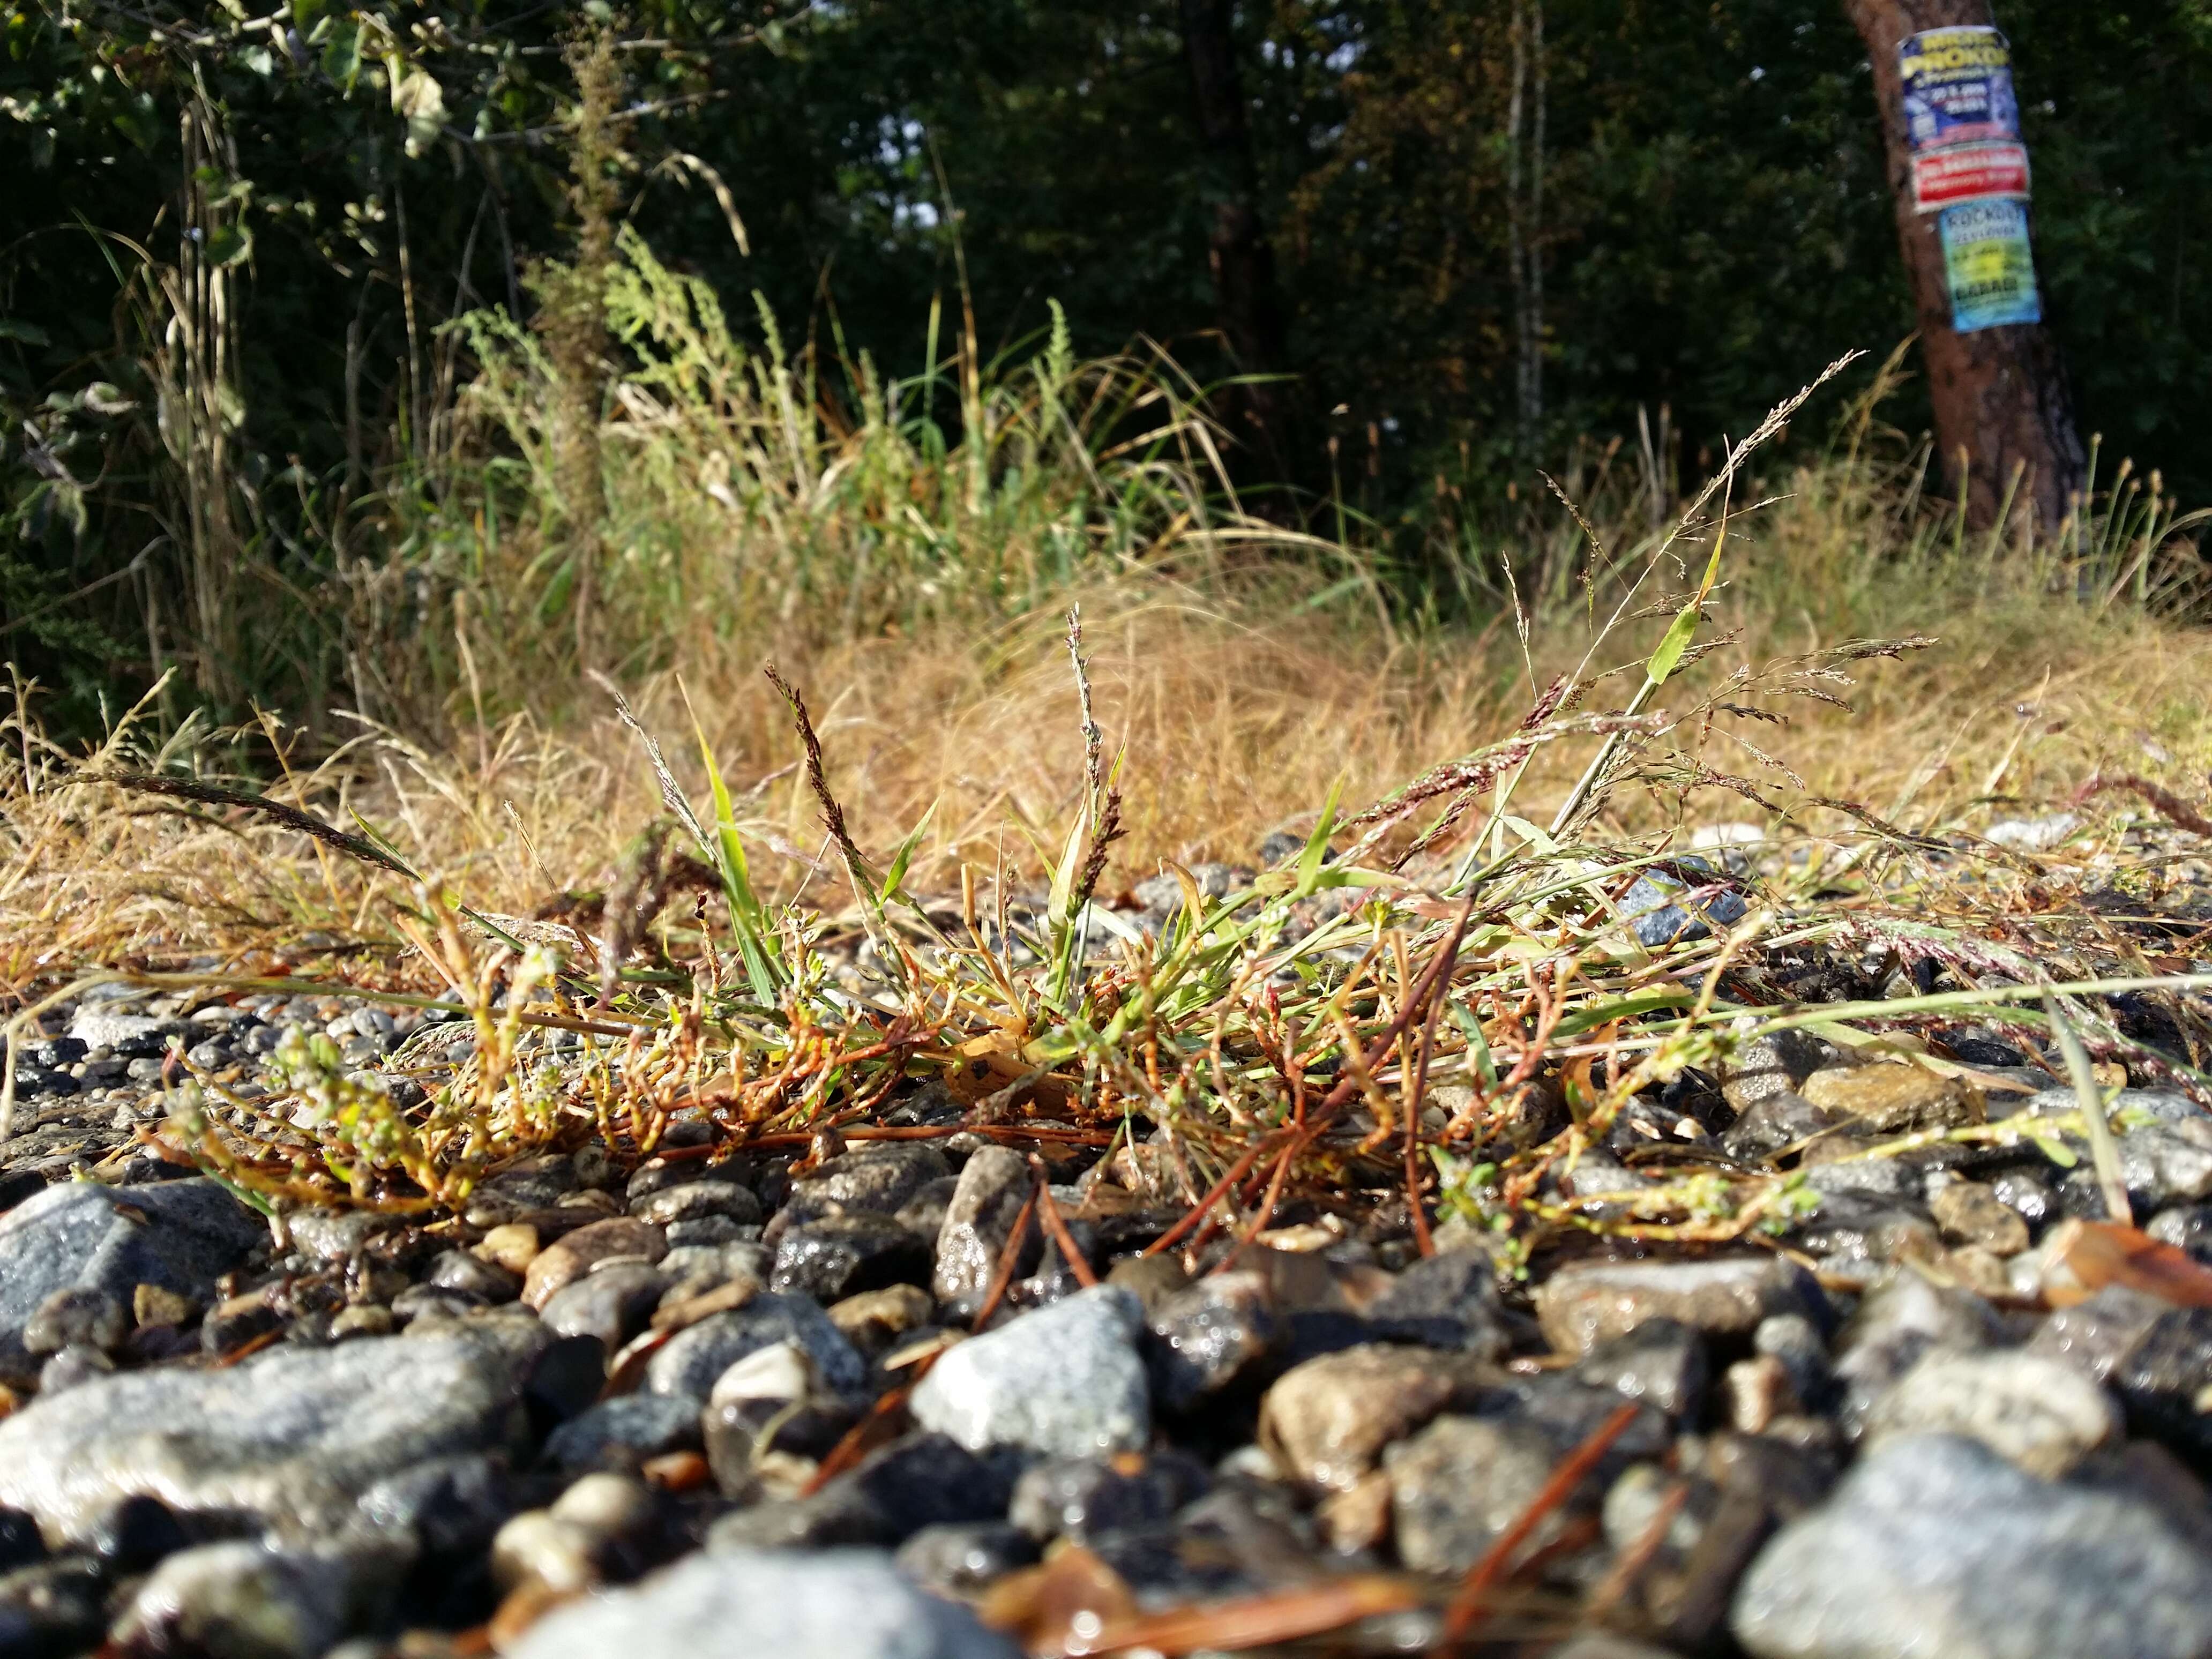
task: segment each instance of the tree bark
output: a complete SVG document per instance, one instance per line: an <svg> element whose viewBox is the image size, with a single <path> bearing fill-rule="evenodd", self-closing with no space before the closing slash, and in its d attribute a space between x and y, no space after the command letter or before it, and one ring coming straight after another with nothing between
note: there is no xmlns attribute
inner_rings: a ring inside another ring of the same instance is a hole
<svg viewBox="0 0 2212 1659"><path fill-rule="evenodd" d="M1212 177L1213 215L1209 237L1209 258L1220 329L1243 374L1256 375L1280 374L1287 363L1286 337L1271 245L1257 206L1258 178L1236 51L1233 0L1180 0L1182 33L1191 82L1194 119ZM1292 400L1287 386L1279 383L1239 386L1235 405L1243 437L1268 458L1279 477L1293 480L1301 471L1292 421Z"/></svg>
<svg viewBox="0 0 2212 1659"><path fill-rule="evenodd" d="M1942 464L1951 489L1963 494L1970 524L1987 527L2002 512L2017 469L2022 474L2015 501L2033 507L2042 533L2055 533L2085 486L2087 465L2059 345L2047 323L2001 325L1960 335L1953 328L1948 283L1936 213L1921 214L1915 208L1898 49L1905 37L1929 28L1994 22L1987 0L1844 0L1845 9L1870 53L1902 256L1912 287Z"/></svg>

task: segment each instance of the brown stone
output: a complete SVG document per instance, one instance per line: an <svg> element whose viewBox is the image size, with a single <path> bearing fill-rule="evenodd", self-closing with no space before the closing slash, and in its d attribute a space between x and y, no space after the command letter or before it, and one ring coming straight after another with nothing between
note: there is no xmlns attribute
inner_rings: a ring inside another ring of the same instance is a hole
<svg viewBox="0 0 2212 1659"><path fill-rule="evenodd" d="M1307 1360L1285 1374L1267 1392L1260 1414L1260 1438L1287 1475L1317 1491L1349 1491L1374 1468L1383 1448L1425 1424L1479 1380L1465 1361L1440 1352L1375 1345L1357 1347Z"/></svg>
<svg viewBox="0 0 2212 1659"><path fill-rule="evenodd" d="M1930 1210L1945 1238L1954 1245L1981 1247L2002 1258L2027 1250L2031 1239L2025 1218L1998 1199L1993 1188L1982 1182L1960 1180L1949 1182L1931 1196Z"/></svg>
<svg viewBox="0 0 2212 1659"><path fill-rule="evenodd" d="M1885 1062L1863 1066L1825 1068L1808 1075L1797 1092L1817 1107L1857 1119L1875 1130L1892 1132L1935 1127L1957 1127L1979 1118L1978 1098L1957 1080L1905 1062Z"/></svg>
<svg viewBox="0 0 2212 1659"><path fill-rule="evenodd" d="M597 1261L619 1256L636 1255L657 1263L667 1249L661 1230L629 1218L609 1218L581 1227L544 1249L531 1261L525 1279L521 1300L533 1310L540 1309L554 1293L585 1273Z"/></svg>

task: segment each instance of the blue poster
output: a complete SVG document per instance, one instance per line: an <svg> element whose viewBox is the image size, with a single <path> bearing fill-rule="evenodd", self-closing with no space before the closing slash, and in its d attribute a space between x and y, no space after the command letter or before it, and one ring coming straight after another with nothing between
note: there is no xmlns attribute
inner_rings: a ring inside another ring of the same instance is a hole
<svg viewBox="0 0 2212 1659"><path fill-rule="evenodd" d="M2027 209L2019 201L1993 200L1945 208L1938 216L1954 331L1963 333L1998 326L2039 322L2040 310L2029 238Z"/></svg>
<svg viewBox="0 0 2212 1659"><path fill-rule="evenodd" d="M2012 79L2008 45L2002 33L1991 27L1964 26L1924 31L1905 38L1899 46L1904 113L1909 145L1915 154L1936 146L2019 139L2019 114Z"/></svg>

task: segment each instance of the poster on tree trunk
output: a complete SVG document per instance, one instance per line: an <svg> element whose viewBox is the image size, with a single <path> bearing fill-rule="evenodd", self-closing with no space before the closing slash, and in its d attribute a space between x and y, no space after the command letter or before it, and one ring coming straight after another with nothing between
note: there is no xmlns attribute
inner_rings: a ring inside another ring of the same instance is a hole
<svg viewBox="0 0 2212 1659"><path fill-rule="evenodd" d="M1932 29L1907 36L1899 46L1903 107L1909 144L1915 154L1940 146L1965 143L2018 141L2018 108L2012 80L2008 42L1994 27L1970 26Z"/></svg>
<svg viewBox="0 0 2212 1659"><path fill-rule="evenodd" d="M1950 207L1938 219L1954 331L1964 333L2005 325L2039 322L2040 309L2029 240L2027 210L2018 201L1996 200Z"/></svg>

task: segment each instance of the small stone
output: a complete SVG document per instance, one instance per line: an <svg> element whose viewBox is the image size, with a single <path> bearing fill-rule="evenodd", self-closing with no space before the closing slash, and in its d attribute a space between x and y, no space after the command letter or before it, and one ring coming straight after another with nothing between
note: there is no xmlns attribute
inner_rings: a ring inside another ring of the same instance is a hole
<svg viewBox="0 0 2212 1659"><path fill-rule="evenodd" d="M945 1352L910 1397L915 1419L974 1450L996 1444L1019 1446L1048 1455L1073 1456L1140 1449L1150 1437L1151 1415L1147 1376L1135 1345L1142 1325L1141 1306L1133 1294L1117 1286L1100 1285L1021 1316Z"/></svg>
<svg viewBox="0 0 2212 1659"><path fill-rule="evenodd" d="M997 1581L1039 1560L1038 1543L1021 1528L1002 1521L930 1525L912 1534L898 1549L895 1562L902 1576L933 1595L951 1600L975 1599Z"/></svg>
<svg viewBox="0 0 2212 1659"><path fill-rule="evenodd" d="M720 1247L758 1238L762 1230L723 1215L707 1215L669 1223L664 1231L670 1248Z"/></svg>
<svg viewBox="0 0 2212 1659"><path fill-rule="evenodd" d="M2059 1216L2057 1197L2050 1182L2033 1170L2014 1170L1999 1173L1990 1183L1992 1192L1998 1200L2018 1214L2032 1228L2039 1228Z"/></svg>
<svg viewBox="0 0 2212 1659"><path fill-rule="evenodd" d="M1708 938L1713 926L1731 927L1748 914L1746 900L1723 885L1716 889L1701 882L1697 886L1667 871L1653 868L1641 873L1620 900L1620 915L1630 923L1638 939L1648 949L1658 950L1673 944ZM1693 874L1715 875L1706 860L1685 855L1674 860L1680 868Z"/></svg>
<svg viewBox="0 0 2212 1659"><path fill-rule="evenodd" d="M531 1263L524 1282L522 1301L533 1310L540 1310L556 1292L587 1272L594 1261L617 1256L639 1256L657 1263L666 1249L661 1230L630 1218L611 1218L585 1225L547 1247Z"/></svg>
<svg viewBox="0 0 2212 1659"><path fill-rule="evenodd" d="M2004 1334L1996 1310L1985 1298L1967 1290L1935 1285L1918 1273L1905 1269L1869 1294L1836 1340L1834 1373L1844 1389L1843 1422L1855 1431L1870 1406L1933 1349L1972 1352L1994 1346Z"/></svg>
<svg viewBox="0 0 2212 1659"><path fill-rule="evenodd" d="M1720 1068L1722 1092L1728 1104L1740 1114L1772 1096L1796 1091L1804 1079L1829 1060L1833 1053L1822 1041L1802 1031L1790 1030L1755 1037L1740 1045Z"/></svg>
<svg viewBox="0 0 2212 1659"><path fill-rule="evenodd" d="M773 1655L777 1659L1019 1659L1014 1643L983 1627L965 1607L925 1595L901 1577L886 1557L872 1552L835 1550L812 1553L737 1551L692 1556L629 1589L556 1609L533 1625L509 1651L511 1659L696 1659L707 1655Z"/></svg>
<svg viewBox="0 0 2212 1659"><path fill-rule="evenodd" d="M264 1291L225 1298L207 1310L201 1325L202 1346L208 1354L224 1356L278 1328L284 1322L284 1315Z"/></svg>
<svg viewBox="0 0 2212 1659"><path fill-rule="evenodd" d="M2212 1204L2191 1204L2162 1210L2144 1225L2145 1232L2158 1242L2177 1247L2198 1262L2212 1266Z"/></svg>
<svg viewBox="0 0 2212 1659"><path fill-rule="evenodd" d="M686 1398L633 1393L599 1401L555 1430L545 1443L545 1460L563 1470L635 1469L648 1459L677 1450L698 1449L703 1443L697 1402Z"/></svg>
<svg viewBox="0 0 2212 1659"><path fill-rule="evenodd" d="M532 1583L558 1595L576 1594L592 1588L601 1581L597 1556L601 1540L582 1523L557 1517L539 1509L519 1514L502 1526L492 1542L490 1561L494 1581L510 1591Z"/></svg>
<svg viewBox="0 0 2212 1659"><path fill-rule="evenodd" d="M2018 1212L2005 1204L1991 1187L1972 1181L1954 1180L1938 1189L1929 1199L1931 1214L1948 1241L1954 1244L1979 1246L2001 1257L2015 1255L2027 1249L2031 1241L2027 1224Z"/></svg>
<svg viewBox="0 0 2212 1659"><path fill-rule="evenodd" d="M1841 1115L1820 1109L1791 1090L1783 1089L1760 1096L1751 1103L1721 1137L1722 1148L1731 1156L1747 1160L1763 1159L1790 1147L1810 1142L1851 1121Z"/></svg>
<svg viewBox="0 0 2212 1659"><path fill-rule="evenodd" d="M2124 1425L2118 1404L2106 1390L2058 1360L2017 1351L1957 1353L1937 1350L1926 1355L1870 1409L1863 1431L1869 1443L1890 1435L1923 1432L1959 1434L1978 1441L2031 1474L2053 1480L2066 1474L2092 1452L2122 1437Z"/></svg>
<svg viewBox="0 0 2212 1659"><path fill-rule="evenodd" d="M119 1297L112 1291L97 1286L68 1286L50 1294L39 1306L23 1328L22 1345L31 1355L52 1355L70 1346L84 1346L105 1354L120 1349L134 1322Z"/></svg>
<svg viewBox="0 0 2212 1659"><path fill-rule="evenodd" d="M964 1322L979 1312L1035 1181L1024 1160L1008 1148L990 1145L974 1152L960 1173L938 1241L931 1289L951 1318ZM1013 1271L1018 1275L1032 1270L1042 1252L1042 1235L1033 1218Z"/></svg>
<svg viewBox="0 0 2212 1659"><path fill-rule="evenodd" d="M331 1336L334 1342L362 1336L379 1336L391 1334L394 1328L394 1320L389 1308L374 1304L356 1304L344 1308L331 1318Z"/></svg>
<svg viewBox="0 0 2212 1659"><path fill-rule="evenodd" d="M728 1181L702 1180L669 1185L631 1202L631 1214L644 1221L659 1225L716 1216L744 1224L758 1224L763 1218L758 1198L747 1188Z"/></svg>
<svg viewBox="0 0 2212 1659"><path fill-rule="evenodd" d="M71 1343L52 1354L40 1369L38 1385L41 1397L51 1397L82 1383L113 1374L115 1362L102 1350L84 1343Z"/></svg>
<svg viewBox="0 0 2212 1659"><path fill-rule="evenodd" d="M1391 1487L1394 1529L1400 1559L1413 1571L1441 1574L1462 1574L1484 1555L1549 1480L1560 1455L1551 1437L1528 1425L1486 1418L1438 1417L1419 1433L1383 1450L1382 1462ZM1539 1546L1557 1536L1574 1508L1595 1506L1589 1493L1579 1492L1546 1519L1534 1537Z"/></svg>
<svg viewBox="0 0 2212 1659"><path fill-rule="evenodd" d="M809 1496L755 1504L716 1523L707 1538L710 1551L757 1548L805 1550L842 1544L863 1544L895 1547L925 1526L992 1521L1004 1516L1009 1502L1008 1459L997 1455L978 1456L940 1433L912 1433L878 1450Z"/></svg>
<svg viewBox="0 0 2212 1659"><path fill-rule="evenodd" d="M204 1653L234 1659L313 1659L331 1649L349 1624L361 1617L396 1577L396 1564L382 1556L289 1549L243 1540L204 1545L171 1555L136 1592L114 1628L115 1646L127 1655Z"/></svg>
<svg viewBox="0 0 2212 1659"><path fill-rule="evenodd" d="M929 1322L935 1309L930 1293L915 1284L898 1284L849 1296L826 1308L827 1317L865 1357L873 1358L888 1351L895 1342Z"/></svg>
<svg viewBox="0 0 2212 1659"><path fill-rule="evenodd" d="M2110 1381L2139 1431L2158 1437L2201 1468L2212 1462L2212 1308L2193 1307L2162 1311L2113 1368Z"/></svg>
<svg viewBox="0 0 2212 1659"><path fill-rule="evenodd" d="M475 1248L474 1254L483 1260L520 1277L525 1275L544 1247L537 1226L527 1223L505 1223L490 1229Z"/></svg>
<svg viewBox="0 0 2212 1659"><path fill-rule="evenodd" d="M859 1211L893 1216L928 1182L953 1175L941 1151L922 1142L890 1142L865 1146L823 1163L811 1176L793 1183L790 1209L796 1221L843 1211Z"/></svg>
<svg viewBox="0 0 2212 1659"><path fill-rule="evenodd" d="M589 1335L598 1338L609 1355L617 1352L630 1339L643 1331L669 1286L668 1278L656 1267L637 1263L613 1263L569 1283L547 1300L538 1313L548 1328L562 1336Z"/></svg>
<svg viewBox="0 0 2212 1659"><path fill-rule="evenodd" d="M1732 1364L1723 1376L1729 1425L1744 1434L1765 1434L1778 1419L1801 1412L1803 1404L1796 1394L1788 1366L1774 1356L1763 1354Z"/></svg>
<svg viewBox="0 0 2212 1659"><path fill-rule="evenodd" d="M932 1278L932 1259L928 1241L890 1217L863 1212L822 1218L788 1227L778 1242L769 1287L777 1291L800 1291L825 1304L895 1284L921 1285Z"/></svg>
<svg viewBox="0 0 2212 1659"><path fill-rule="evenodd" d="M167 1325L179 1328L191 1322L199 1314L199 1304L194 1298L157 1285L143 1283L132 1287L132 1305L134 1322L137 1326Z"/></svg>
<svg viewBox="0 0 2212 1659"><path fill-rule="evenodd" d="M1268 1274L1259 1268L1243 1268L1211 1274L1182 1290L1156 1299L1147 1320L1154 1340L1148 1349L1155 1401L1165 1411L1183 1412L1252 1371L1287 1334L1283 1322L1277 1315Z"/></svg>
<svg viewBox="0 0 2212 1659"><path fill-rule="evenodd" d="M2058 1359L2094 1381L2106 1382L2146 1337L2155 1322L2172 1310L2169 1304L2144 1291L2118 1285L2105 1286L2084 1302L2058 1309L2046 1317L2027 1345L2027 1351Z"/></svg>
<svg viewBox="0 0 2212 1659"><path fill-rule="evenodd" d="M1978 1113L1966 1088L1958 1081L1905 1062L1878 1062L1868 1065L1824 1068L1807 1076L1797 1091L1816 1107L1856 1118L1870 1128L1885 1133L1933 1127L1955 1127L1974 1121Z"/></svg>
<svg viewBox="0 0 2212 1659"><path fill-rule="evenodd" d="M294 1248L314 1261L328 1264L342 1264L358 1255L372 1238L393 1225L390 1218L368 1210L308 1209L287 1215L286 1223Z"/></svg>
<svg viewBox="0 0 2212 1659"><path fill-rule="evenodd" d="M1536 1294L1537 1310L1547 1340L1560 1352L1586 1354L1600 1342L1625 1334L1650 1320L1666 1317L1713 1337L1747 1337L1761 1320L1776 1313L1796 1312L1818 1316L1826 1304L1810 1274L1778 1255L1762 1255L1691 1261L1589 1261L1571 1263L1557 1270Z"/></svg>
<svg viewBox="0 0 2212 1659"><path fill-rule="evenodd" d="M520 1274L490 1259L465 1250L446 1250L434 1260L422 1282L434 1288L453 1291L474 1297L487 1304L514 1301L520 1293L524 1280Z"/></svg>
<svg viewBox="0 0 2212 1659"><path fill-rule="evenodd" d="M1786 1368L1792 1392L1799 1401L1814 1408L1822 1407L1832 1391L1833 1376L1826 1343L1819 1328L1802 1315L1776 1315L1762 1322L1753 1333L1753 1348L1758 1355L1774 1358Z"/></svg>
<svg viewBox="0 0 2212 1659"><path fill-rule="evenodd" d="M1376 1551L1389 1535L1392 1522L1393 1492L1390 1478L1379 1468L1366 1474L1348 1489L1330 1492L1316 1508L1315 1519L1322 1539L1331 1549L1343 1555Z"/></svg>
<svg viewBox="0 0 2212 1659"><path fill-rule="evenodd" d="M716 1380L708 1395L709 1407L740 1401L766 1400L784 1402L810 1400L823 1392L820 1372L805 1347L797 1341L787 1340L762 1348L734 1362Z"/></svg>
<svg viewBox="0 0 2212 1659"><path fill-rule="evenodd" d="M1464 1361L1419 1350L1368 1345L1308 1360L1288 1371L1270 1388L1262 1401L1260 1421L1261 1443L1271 1443L1284 1474L1317 1492L1347 1490L1375 1467L1382 1449L1455 1402L1468 1384Z"/></svg>
<svg viewBox="0 0 2212 1659"><path fill-rule="evenodd" d="M1574 1367L1573 1375L1582 1382L1612 1389L1629 1399L1647 1402L1675 1419L1694 1419L1702 1407L1711 1373L1705 1340L1696 1329L1668 1318L1650 1320L1632 1331L1597 1346Z"/></svg>
<svg viewBox="0 0 2212 1659"><path fill-rule="evenodd" d="M744 1307L704 1318L671 1340L647 1364L646 1388L654 1395L689 1398L696 1410L705 1403L717 1379L734 1364L757 1351L786 1341L796 1341L808 1352L826 1386L841 1395L858 1394L866 1380L866 1364L815 1304L805 1297L764 1293L753 1297Z"/></svg>
<svg viewBox="0 0 2212 1659"><path fill-rule="evenodd" d="M1501 1358L1512 1344L1498 1285L1496 1262L1489 1253L1480 1249L1457 1249L1441 1252L1408 1265L1365 1310L1367 1319L1391 1340L1416 1341L1429 1347L1452 1348L1485 1360Z"/></svg>
<svg viewBox="0 0 2212 1659"><path fill-rule="evenodd" d="M1212 1482L1205 1467L1184 1453L1165 1450L1149 1455L1128 1453L1109 1459L1089 1457L1049 1459L1026 1470L1016 1483L1007 1518L1042 1543L1062 1534L1080 1542L1091 1534L1162 1522L1204 1493Z"/></svg>
<svg viewBox="0 0 2212 1659"><path fill-rule="evenodd" d="M2100 1659L2193 1659L2212 1650L2212 1555L2154 1503L2129 1495L2046 1483L2026 1474L1976 1441L1949 1435L1898 1435L1869 1449L1826 1504L1784 1528L1755 1559L1735 1595L1730 1623L1736 1638L1758 1659L1867 1659L1867 1656L1942 1655L1947 1659L2047 1659L2058 1655L2098 1656Z"/></svg>

